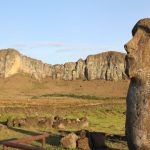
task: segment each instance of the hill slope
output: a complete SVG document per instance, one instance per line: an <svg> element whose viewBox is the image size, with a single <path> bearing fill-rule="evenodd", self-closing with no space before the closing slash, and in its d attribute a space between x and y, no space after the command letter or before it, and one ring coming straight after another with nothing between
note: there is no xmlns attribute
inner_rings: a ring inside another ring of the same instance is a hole
<svg viewBox="0 0 150 150"><path fill-rule="evenodd" d="M112 82L114 81L96 80L87 81L77 80L70 81L58 80L53 80L48 78L44 79L40 82L37 80L26 75L26 76L20 75L22 74L18 74L4 79L0 77L0 99L26 99L34 97L38 97L42 95L51 94L62 94L72 95L70 94L79 95L87 95L99 97L126 97L127 90L129 82L129 80L123 80Z"/></svg>

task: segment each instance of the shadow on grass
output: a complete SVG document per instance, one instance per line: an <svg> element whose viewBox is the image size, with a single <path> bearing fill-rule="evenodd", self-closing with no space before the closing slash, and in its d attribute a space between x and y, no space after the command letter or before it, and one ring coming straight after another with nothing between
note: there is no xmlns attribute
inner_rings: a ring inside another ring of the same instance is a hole
<svg viewBox="0 0 150 150"><path fill-rule="evenodd" d="M55 93L50 93L52 94L48 94L37 96L33 96L32 99L44 98L49 97L66 97L78 99L82 99L97 100L105 100L118 99L116 100L121 99L125 99L125 97L101 97L90 95L83 95L69 94Z"/></svg>
<svg viewBox="0 0 150 150"><path fill-rule="evenodd" d="M46 138L46 144L48 144L57 148L58 147L60 146L60 141L62 137L72 132L68 131L59 130L59 134L53 134L49 132L48 131L49 136L50 137ZM125 142L126 140L125 136L117 135L112 135L106 134L108 135L105 135L106 140L111 142L116 143L116 142L119 143ZM26 135L33 136L39 135L40 133L35 132L31 131L18 128L8 127L8 129L13 130L13 131L21 133ZM106 145L103 146L103 147L96 149L98 148L93 148L93 145L91 149L92 150L119 150L121 149L111 148ZM14 138L12 139L5 139L1 141L0 140L0 144L2 144L4 142L17 139L18 138ZM106 133L95 132L95 133L104 134ZM80 132L78 131L73 132L77 134L77 132Z"/></svg>
<svg viewBox="0 0 150 150"><path fill-rule="evenodd" d="M51 145L54 146L58 146L60 142L59 142L62 137L62 136L50 133L49 134L48 132L49 136L50 137L46 138L46 143ZM22 129L10 127L8 127L8 129L18 132L24 134L32 136L36 136L42 134L40 133L34 132Z"/></svg>
<svg viewBox="0 0 150 150"><path fill-rule="evenodd" d="M46 143L51 145L54 146L60 146L60 141L62 137L61 135L52 134L46 139Z"/></svg>
<svg viewBox="0 0 150 150"><path fill-rule="evenodd" d="M17 132L31 136L41 135L39 134L41 133L38 133L26 130L22 129L15 128L11 127L7 127L7 129L12 130L16 132ZM12 138L10 139L5 139L0 141L0 145L2 145L6 142L14 140L18 140L20 138ZM37 146L30 143L30 145L33 145L34 147L38 147ZM28 141L27 143L29 143ZM38 142L39 142L39 141L38 140Z"/></svg>
<svg viewBox="0 0 150 150"><path fill-rule="evenodd" d="M35 132L27 130L17 128L9 127L7 128L16 132L17 132L28 135L33 136L40 135L40 133Z"/></svg>
<svg viewBox="0 0 150 150"><path fill-rule="evenodd" d="M49 133L48 132L49 136L50 137L46 138L46 144L48 144L54 146L59 146L60 144L60 139L63 137L61 135L51 134L53 133ZM42 134L40 133L39 133L23 129L11 127L8 127L9 130L12 130L16 132L31 136L36 136ZM11 141L12 140L16 140L20 138L12 138L10 139L5 139L0 141L0 144L3 144L3 142ZM38 140L37 142L39 142Z"/></svg>
<svg viewBox="0 0 150 150"><path fill-rule="evenodd" d="M126 141L126 137L122 135L117 135L113 134L115 135L107 135L106 137L108 141L115 142L125 142Z"/></svg>
<svg viewBox="0 0 150 150"><path fill-rule="evenodd" d="M92 149L90 150L121 150L119 149L118 149L114 148L116 149L112 148L106 147L104 148Z"/></svg>

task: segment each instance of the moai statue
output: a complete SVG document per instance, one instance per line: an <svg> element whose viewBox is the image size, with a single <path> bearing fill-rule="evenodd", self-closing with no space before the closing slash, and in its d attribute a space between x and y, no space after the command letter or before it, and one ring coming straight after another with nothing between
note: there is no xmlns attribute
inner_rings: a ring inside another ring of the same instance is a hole
<svg viewBox="0 0 150 150"><path fill-rule="evenodd" d="M126 134L129 150L150 150L150 18L146 18L137 22L132 31L133 38L124 46L127 53L126 58L126 73L129 77L131 79L128 91L127 100L126 124Z"/></svg>

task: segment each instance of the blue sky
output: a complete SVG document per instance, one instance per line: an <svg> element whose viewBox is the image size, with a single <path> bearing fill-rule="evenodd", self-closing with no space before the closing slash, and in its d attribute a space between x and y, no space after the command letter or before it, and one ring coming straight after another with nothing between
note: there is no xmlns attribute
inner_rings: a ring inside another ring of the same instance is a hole
<svg viewBox="0 0 150 150"><path fill-rule="evenodd" d="M99 53L105 51L111 51L109 50L125 52L123 46L131 37L131 30L134 25L139 19L143 18L150 17L150 0L0 0L0 48L14 48L18 50L22 53L26 55L34 58L39 59L46 63L54 64L58 63L58 64L70 61L76 61L80 58L85 59L87 55Z"/></svg>

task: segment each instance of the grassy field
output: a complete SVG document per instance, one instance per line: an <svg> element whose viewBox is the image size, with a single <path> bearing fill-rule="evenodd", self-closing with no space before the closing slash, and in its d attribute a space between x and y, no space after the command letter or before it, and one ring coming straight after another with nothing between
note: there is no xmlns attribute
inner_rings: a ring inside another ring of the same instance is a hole
<svg viewBox="0 0 150 150"><path fill-rule="evenodd" d="M127 81L112 82L100 81L48 81L38 82L27 77L23 78L19 76L12 77L4 80L0 80L0 89L2 89L0 98L0 122L3 123L10 117L16 117L37 116L35 117L43 116L50 117L58 115L65 118L74 118L87 117L89 121L89 127L83 128L93 132L93 131L106 133L106 149L111 150L127 150L127 145L124 137L125 127L125 99L129 82ZM59 143L61 136L62 131L58 129L50 128L31 128L7 128L0 131L0 143L5 140L10 139L25 137L35 135L38 133L49 133L50 135L46 142L46 149L55 150L63 150ZM65 128L62 132L69 131L76 131L82 128ZM40 142L32 142L31 145L40 145ZM16 79L19 82L15 82ZM0 145L0 149L3 147Z"/></svg>
<svg viewBox="0 0 150 150"><path fill-rule="evenodd" d="M107 147L117 149L123 150L127 149L126 143L124 140L120 140L124 137L125 111L125 100L121 99L116 100L98 100L94 101L86 100L81 100L76 103L75 102L76 100L71 99L74 101L74 106L71 107L71 105L66 105L67 102L63 104L56 106L55 105L55 110L54 110L52 105L48 105L49 109L51 109L51 112L45 111L40 108L37 108L40 106L36 106L36 110L33 109L29 107L32 111L32 113L28 114L24 112L18 114L17 112L13 111L10 113L6 113L8 114L1 113L1 117L0 122L4 122L10 117L16 117L35 116L45 116L50 117L53 115L60 115L61 117L68 118L79 118L85 116L88 118L89 122L89 127L83 129L86 129L90 131L102 132L106 133L107 137L106 144ZM50 133L51 137L47 139L46 149L64 149L59 146L59 141L61 136L60 131L61 130L51 128L47 129L43 128L34 128L30 127L32 128L15 128L7 129L0 131L0 140L2 141L8 139L15 138L19 138L34 135L36 135L36 133L41 133L45 132ZM81 129L77 128L79 129L74 128L66 128L65 131L76 131ZM38 145L39 145L38 141L31 144ZM16 108L14 107L16 111L18 109L17 108L21 107L21 105Z"/></svg>

